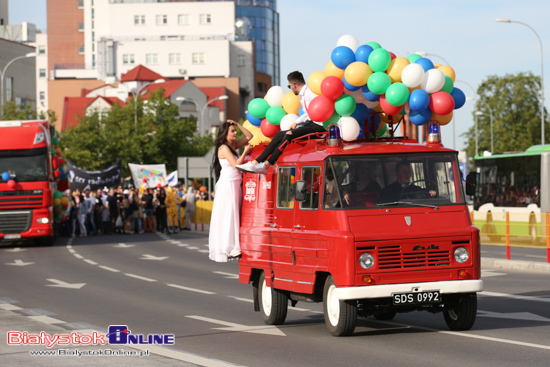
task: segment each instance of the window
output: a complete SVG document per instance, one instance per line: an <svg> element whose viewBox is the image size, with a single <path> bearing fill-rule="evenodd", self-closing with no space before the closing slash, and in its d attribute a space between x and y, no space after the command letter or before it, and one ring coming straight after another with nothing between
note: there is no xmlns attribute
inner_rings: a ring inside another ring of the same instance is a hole
<svg viewBox="0 0 550 367"><path fill-rule="evenodd" d="M237 65L238 67L242 67L246 66L245 63L245 55L237 55Z"/></svg>
<svg viewBox="0 0 550 367"><path fill-rule="evenodd" d="M284 209L292 209L294 206L294 184L296 168L292 166L283 166L278 168L277 198L277 208Z"/></svg>
<svg viewBox="0 0 550 367"><path fill-rule="evenodd" d="M83 9L84 5L84 1L77 1L77 8L79 9Z"/></svg>
<svg viewBox="0 0 550 367"><path fill-rule="evenodd" d="M79 32L83 32L84 30L84 24L82 23L78 23L78 30Z"/></svg>
<svg viewBox="0 0 550 367"><path fill-rule="evenodd" d="M39 95L39 99L42 101L45 100L45 93L44 91L40 91Z"/></svg>
<svg viewBox="0 0 550 367"><path fill-rule="evenodd" d="M45 54L46 54L46 47L43 45L42 45L38 47L38 53L42 55Z"/></svg>
<svg viewBox="0 0 550 367"><path fill-rule="evenodd" d="M158 64L158 55L156 54L146 54L146 64L149 65L154 65Z"/></svg>
<svg viewBox="0 0 550 367"><path fill-rule="evenodd" d="M79 55L80 54L84 54L85 48L84 50L84 45L80 45L78 48Z"/></svg>
<svg viewBox="0 0 550 367"><path fill-rule="evenodd" d="M157 15L156 18L156 25L167 25L167 15Z"/></svg>
<svg viewBox="0 0 550 367"><path fill-rule="evenodd" d="M178 25L189 25L190 23L190 21L189 14L179 14L178 17Z"/></svg>
<svg viewBox="0 0 550 367"><path fill-rule="evenodd" d="M13 77L10 77L6 78L6 100L9 101L13 101L13 87L14 81Z"/></svg>
<svg viewBox="0 0 550 367"><path fill-rule="evenodd" d="M180 110L183 112L198 112L196 103L192 101L188 100L184 100L180 102Z"/></svg>
<svg viewBox="0 0 550 367"><path fill-rule="evenodd" d="M193 53L192 56L192 63L195 64L204 64L204 53Z"/></svg>
<svg viewBox="0 0 550 367"><path fill-rule="evenodd" d="M123 54L123 65L133 65L135 61L134 58L134 54Z"/></svg>
<svg viewBox="0 0 550 367"><path fill-rule="evenodd" d="M39 68L39 77L41 78L45 78L46 76L46 69L41 68L40 70Z"/></svg>
<svg viewBox="0 0 550 367"><path fill-rule="evenodd" d="M306 200L300 203L300 209L311 209L315 210L318 208L320 191L320 166L310 166L308 167L303 167L302 169L301 180L305 180L307 185L306 188Z"/></svg>
<svg viewBox="0 0 550 367"><path fill-rule="evenodd" d="M179 53L170 53L169 56L169 64L174 65L182 64L181 63L181 54Z"/></svg>
<svg viewBox="0 0 550 367"><path fill-rule="evenodd" d="M145 25L145 15L135 15L134 18L134 25L136 26L140 26Z"/></svg>
<svg viewBox="0 0 550 367"><path fill-rule="evenodd" d="M211 24L211 15L209 14L200 14L199 23L202 25L206 25Z"/></svg>

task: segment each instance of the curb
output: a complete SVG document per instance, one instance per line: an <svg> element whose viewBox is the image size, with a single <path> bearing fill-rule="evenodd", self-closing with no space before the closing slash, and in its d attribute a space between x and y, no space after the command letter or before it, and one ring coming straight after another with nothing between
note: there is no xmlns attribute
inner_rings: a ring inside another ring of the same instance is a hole
<svg viewBox="0 0 550 367"><path fill-rule="evenodd" d="M483 268L487 267L496 268L516 270L531 271L535 272L550 273L550 263L523 261L501 259L491 258L481 258L481 267Z"/></svg>

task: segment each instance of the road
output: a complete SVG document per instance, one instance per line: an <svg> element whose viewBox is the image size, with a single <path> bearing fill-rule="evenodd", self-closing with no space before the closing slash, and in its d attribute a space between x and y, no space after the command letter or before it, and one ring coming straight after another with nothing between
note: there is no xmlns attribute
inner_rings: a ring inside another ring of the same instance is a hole
<svg viewBox="0 0 550 367"><path fill-rule="evenodd" d="M391 321L379 321L373 318L360 318L353 337L333 338L325 328L321 304L299 302L295 308L290 307L286 323L278 327L264 325L260 314L253 311L251 286L238 283L238 262L216 263L208 260L207 236L200 232L185 232L172 235L156 234L85 237L59 241L55 247L28 247L16 245L0 248L0 349L0 365L29 365L28 349L19 353L22 347L6 346L6 332L3 320L10 320L10 330L37 332L49 328L55 331L81 330L107 332L108 325L127 325L133 335L174 334L176 344L168 346L142 346L141 350L148 350L149 355L141 358L118 357L116 365L183 365L223 366L230 365L259 366L357 366L361 365L416 366L491 366L514 365L547 366L550 355L550 273L532 272L490 268L483 269L485 289L478 298L478 316L473 329L466 332L451 332L447 328L442 315L419 312L399 314ZM97 357L63 358L55 361L69 365L100 365ZM31 357L32 365L53 365L51 357ZM103 365L114 365L113 357L101 358ZM36 330L15 329L19 325ZM494 250L484 246L484 252Z"/></svg>

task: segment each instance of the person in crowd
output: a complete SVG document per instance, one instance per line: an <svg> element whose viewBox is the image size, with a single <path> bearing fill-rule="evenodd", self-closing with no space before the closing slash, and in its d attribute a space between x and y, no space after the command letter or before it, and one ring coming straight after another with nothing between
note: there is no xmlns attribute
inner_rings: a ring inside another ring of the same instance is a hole
<svg viewBox="0 0 550 367"><path fill-rule="evenodd" d="M172 187L167 187L166 207L168 223L168 233L177 233L179 227L178 216L178 212L179 204L183 201L177 194Z"/></svg>
<svg viewBox="0 0 550 367"><path fill-rule="evenodd" d="M135 195L136 195L135 191L132 186L128 191L128 199L129 203L128 212L128 220L130 224L129 226L130 228L130 233L137 233L138 231L136 224L136 218L135 214L138 208L137 202L135 200Z"/></svg>
<svg viewBox="0 0 550 367"><path fill-rule="evenodd" d="M304 112L289 128L291 129L277 132L271 141L262 153L253 161L243 164L237 165L237 169L244 171L265 174L270 166L274 164L281 154L285 146L293 140L307 134L325 132L322 122L314 122L309 118L308 111L309 104L317 95L311 91L307 85L301 72L295 71L288 75L287 79L289 83L288 87L294 94L298 96L303 108Z"/></svg>
<svg viewBox="0 0 550 367"><path fill-rule="evenodd" d="M102 204L101 218L100 219L102 223L102 233L107 234L111 233L110 232L110 228L109 213L107 206L107 189L106 186L103 190L99 189L98 190L98 196Z"/></svg>
<svg viewBox="0 0 550 367"><path fill-rule="evenodd" d="M110 187L108 195L106 199L107 203L107 207L110 221L110 231L109 229L110 234L115 234L113 233L117 232L116 225L115 226L117 217L118 219L119 211L118 202L114 187Z"/></svg>
<svg viewBox="0 0 550 367"><path fill-rule="evenodd" d="M185 190L180 185L176 185L176 192L177 196L181 199L178 205L177 210L177 217L179 225L179 229L180 231L183 229L182 224L182 211L184 211L185 205L185 200L184 202L185 196Z"/></svg>
<svg viewBox="0 0 550 367"><path fill-rule="evenodd" d="M102 194L101 189L97 189L96 191L91 193L91 197L93 197L94 201L94 221L98 233L103 234L105 233L103 226L102 214L104 210L104 207L102 199Z"/></svg>
<svg viewBox="0 0 550 367"><path fill-rule="evenodd" d="M92 233L97 236L97 230L95 224L94 218L95 212L95 198L89 193L91 193L89 188L86 188L84 192L85 196L86 206L86 221L88 225L88 232L86 233L90 234Z"/></svg>
<svg viewBox="0 0 550 367"><path fill-rule="evenodd" d="M402 161L396 164L396 182L386 186L381 192L378 202L381 203L396 202L410 195L414 195L422 193L427 197L436 197L436 191L432 189L424 189L410 182L412 173L412 169L409 163L405 161Z"/></svg>
<svg viewBox="0 0 550 367"><path fill-rule="evenodd" d="M80 190L75 190L70 197L70 206L71 204L70 218L72 225L72 237L75 237L77 231L80 233L79 227L80 223L79 217L80 211L80 200L79 196L78 198L76 197L80 195Z"/></svg>
<svg viewBox="0 0 550 367"><path fill-rule="evenodd" d="M196 209L196 202L198 198L196 191L192 185L190 185L187 190L185 197L185 209L184 211L185 215L184 217L186 226L182 230L191 230L191 224L192 218Z"/></svg>
<svg viewBox="0 0 550 367"><path fill-rule="evenodd" d="M129 191L130 190L127 189L123 190L122 199L120 206L120 209L123 223L122 232L125 234L130 234L131 232L131 225L130 220L131 222L130 210Z"/></svg>
<svg viewBox="0 0 550 367"><path fill-rule="evenodd" d="M142 195L141 200L142 205L143 209L144 225L144 232L154 232L153 221L152 223L153 217L153 208L154 210L153 203L154 198L153 195L153 189L148 187L146 189L147 191Z"/></svg>
<svg viewBox="0 0 550 367"><path fill-rule="evenodd" d="M217 179L216 188L217 195L213 204L209 235L209 259L218 262L226 262L231 258L238 258L241 254L239 237L240 219L240 210L242 191L241 185L242 181L242 175L235 167L242 163L252 147L248 142L253 136L250 132L235 121L229 120L221 126L215 143L216 147L213 159L215 175ZM245 136L237 140L237 126ZM245 147L242 155L238 156L237 149Z"/></svg>
<svg viewBox="0 0 550 367"><path fill-rule="evenodd" d="M165 189L161 186L157 195L158 204L157 211L157 230L160 232L167 232L167 212L166 197L166 193Z"/></svg>
<svg viewBox="0 0 550 367"><path fill-rule="evenodd" d="M77 210L78 220L80 228L80 236L87 236L86 224L87 210L87 203L84 196L81 194L76 194L75 197L76 206Z"/></svg>

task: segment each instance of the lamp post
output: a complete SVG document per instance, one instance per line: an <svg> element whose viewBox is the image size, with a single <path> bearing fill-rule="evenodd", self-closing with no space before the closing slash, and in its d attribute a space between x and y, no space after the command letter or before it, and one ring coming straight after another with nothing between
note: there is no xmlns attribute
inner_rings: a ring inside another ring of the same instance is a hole
<svg viewBox="0 0 550 367"><path fill-rule="evenodd" d="M141 87L133 96L134 102L134 107L135 115L134 113L135 119L134 117L135 123L135 131L137 134L137 104L138 98L140 94L144 89L150 85L155 84L163 83L166 81L163 79L158 79L154 81L146 84Z"/></svg>
<svg viewBox="0 0 550 367"><path fill-rule="evenodd" d="M190 101L194 103L195 105L201 109L201 113L200 128L199 133L202 134L204 127L204 113L206 109L209 104L218 100L225 100L229 98L227 95L221 95L223 96L216 97L208 101L205 105L201 107L202 106L193 99L194 98L184 97L176 97L176 101Z"/></svg>
<svg viewBox="0 0 550 367"><path fill-rule="evenodd" d="M492 111L492 110L489 106L485 106L487 107L489 111L490 121L490 128L491 148L491 154L495 153L494 152L494 148L493 131L493 123L494 117ZM484 113L480 111L476 111L475 113L476 117L478 116L485 115Z"/></svg>
<svg viewBox="0 0 550 367"><path fill-rule="evenodd" d="M545 128L544 121L545 123L544 114L544 87L543 64L543 45L540 37L534 28L525 23L518 21L514 21L507 18L496 18L495 22L512 23L516 23L521 24L527 27L532 30L535 34L538 40L540 45L541 57L541 112L541 144L544 145L545 143Z"/></svg>
<svg viewBox="0 0 550 367"><path fill-rule="evenodd" d="M3 117L3 112L4 98L5 100L4 93L4 78L6 71L11 64L16 61L22 59L26 58L35 57L38 55L36 52L33 52L13 58L15 59L10 60L2 70L0 70L0 112Z"/></svg>

